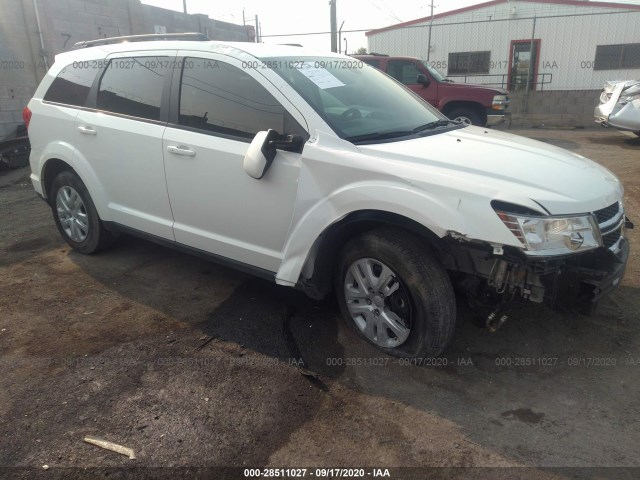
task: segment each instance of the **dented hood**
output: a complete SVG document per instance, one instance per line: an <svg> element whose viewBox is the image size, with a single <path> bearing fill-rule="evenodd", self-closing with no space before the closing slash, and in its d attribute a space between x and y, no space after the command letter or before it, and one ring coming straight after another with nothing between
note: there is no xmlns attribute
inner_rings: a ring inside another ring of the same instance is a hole
<svg viewBox="0 0 640 480"><path fill-rule="evenodd" d="M610 205L622 197L622 187L619 181L609 170L582 156L542 142L493 130L469 126L465 128L405 141L358 146L363 153L373 155L392 163L393 172L398 176L404 176L425 189L430 185L443 184L463 192L470 189L487 197L516 202L524 197L542 205L550 214L574 214L594 211Z"/></svg>

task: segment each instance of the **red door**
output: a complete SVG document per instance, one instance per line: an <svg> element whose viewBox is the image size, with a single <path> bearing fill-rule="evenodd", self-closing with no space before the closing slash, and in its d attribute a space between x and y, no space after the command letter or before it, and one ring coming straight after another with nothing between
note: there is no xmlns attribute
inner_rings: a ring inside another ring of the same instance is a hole
<svg viewBox="0 0 640 480"><path fill-rule="evenodd" d="M532 90L536 88L538 69L540 46L540 39L532 40L512 40L510 48L508 88L510 91L521 90L528 88Z"/></svg>

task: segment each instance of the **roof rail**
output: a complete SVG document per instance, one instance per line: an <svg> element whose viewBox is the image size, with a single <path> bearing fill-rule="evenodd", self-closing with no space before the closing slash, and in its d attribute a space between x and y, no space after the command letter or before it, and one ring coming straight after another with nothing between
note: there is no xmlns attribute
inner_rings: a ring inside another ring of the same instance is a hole
<svg viewBox="0 0 640 480"><path fill-rule="evenodd" d="M105 45L128 42L153 41L170 40L195 41L206 41L210 40L204 33L179 33L157 34L148 34L124 36L104 38L93 40L77 42L73 45L72 50L91 47L101 45Z"/></svg>

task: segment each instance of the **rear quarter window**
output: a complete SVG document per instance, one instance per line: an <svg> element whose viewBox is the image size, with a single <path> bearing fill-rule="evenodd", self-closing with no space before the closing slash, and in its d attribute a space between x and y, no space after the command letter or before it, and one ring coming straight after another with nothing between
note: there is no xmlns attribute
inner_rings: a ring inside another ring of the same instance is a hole
<svg viewBox="0 0 640 480"><path fill-rule="evenodd" d="M62 69L49 88L44 97L45 101L55 102L75 106L84 106L88 95L97 73L98 69L92 67L91 62L75 62Z"/></svg>

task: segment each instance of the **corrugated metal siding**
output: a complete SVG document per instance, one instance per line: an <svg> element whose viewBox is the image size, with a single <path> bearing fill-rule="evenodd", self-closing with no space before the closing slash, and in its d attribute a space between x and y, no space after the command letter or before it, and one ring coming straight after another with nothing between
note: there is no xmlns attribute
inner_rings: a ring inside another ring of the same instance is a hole
<svg viewBox="0 0 640 480"><path fill-rule="evenodd" d="M449 52L491 51L491 66L489 74L507 76L511 40L526 40L531 38L533 29L533 17L536 17L535 38L541 40L539 56L538 73L552 73L551 83L537 88L546 90L599 89L606 80L640 78L640 69L593 71L593 65L597 45L629 43L640 43L640 11L622 11L618 8L611 8L518 2L511 2L461 13L433 20L430 63L446 74ZM427 59L429 21L418 24L373 34L368 37L369 51L394 55L406 55ZM466 81L484 83L500 81L500 78L468 77Z"/></svg>

